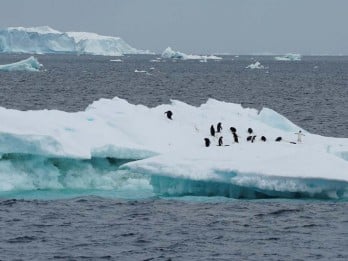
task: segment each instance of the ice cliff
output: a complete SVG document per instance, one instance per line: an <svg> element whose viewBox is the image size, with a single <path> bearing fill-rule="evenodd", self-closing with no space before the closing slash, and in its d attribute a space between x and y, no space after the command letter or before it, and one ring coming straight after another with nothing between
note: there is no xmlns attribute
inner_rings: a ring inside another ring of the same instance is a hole
<svg viewBox="0 0 348 261"><path fill-rule="evenodd" d="M94 33L76 32L61 32L46 26L34 27L29 28L19 27L11 27L0 29L0 53L31 53L35 54L60 53L87 54L95 55L116 56L127 54L139 54L150 53L147 51L137 50L129 45L119 37L103 36Z"/></svg>

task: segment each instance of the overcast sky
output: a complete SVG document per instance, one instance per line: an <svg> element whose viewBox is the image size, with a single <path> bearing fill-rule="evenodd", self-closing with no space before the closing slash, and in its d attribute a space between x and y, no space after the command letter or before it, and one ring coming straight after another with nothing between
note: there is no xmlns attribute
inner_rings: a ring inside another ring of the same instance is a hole
<svg viewBox="0 0 348 261"><path fill-rule="evenodd" d="M241 54L297 52L303 54L348 54L348 0L122 0L0 0L0 27L17 26L31 26L48 25L55 29L62 31L88 31L106 35L120 36L131 45L139 49L147 49L157 52L161 52L168 46L180 51L191 53L224 53Z"/></svg>

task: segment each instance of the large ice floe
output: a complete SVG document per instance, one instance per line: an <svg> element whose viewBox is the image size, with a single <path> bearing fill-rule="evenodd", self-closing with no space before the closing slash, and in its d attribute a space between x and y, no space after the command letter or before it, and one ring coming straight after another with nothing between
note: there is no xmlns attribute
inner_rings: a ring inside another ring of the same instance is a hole
<svg viewBox="0 0 348 261"><path fill-rule="evenodd" d="M11 27L0 29L0 53L25 53L46 54L63 53L84 54L113 56L118 56L126 54L139 54L150 53L147 51L137 50L129 45L122 39L118 37L108 36L104 36L93 33L81 32L61 32L46 26L28 28L20 27Z"/></svg>
<svg viewBox="0 0 348 261"><path fill-rule="evenodd" d="M39 61L34 57L32 56L28 58L20 61L9 64L0 65L0 71L19 71L38 72L43 66L43 65L39 63Z"/></svg>
<svg viewBox="0 0 348 261"><path fill-rule="evenodd" d="M300 54L290 53L288 54L286 54L282 56L278 56L274 57L275 60L280 61L301 61L302 57Z"/></svg>
<svg viewBox="0 0 348 261"><path fill-rule="evenodd" d="M170 59L189 60L199 60L203 61L210 60L220 60L223 58L213 55L200 55L186 54L178 51L174 51L171 47L167 47L163 52L162 54L162 58Z"/></svg>
<svg viewBox="0 0 348 261"><path fill-rule="evenodd" d="M171 196L222 196L236 198L267 198L271 197L300 198L348 199L348 139L325 137L309 133L271 109L265 108L259 111L234 104L210 99L199 107L192 106L175 100L170 103L151 108L141 105L133 105L122 99L113 99L101 99L88 106L85 111L71 113L54 110L22 111L0 108L0 192L39 189L63 189L67 188L88 189L116 189L122 183L125 190L133 188L135 193L139 193L141 187L152 190L154 195ZM222 123L222 132L214 138L209 131L211 125L217 126L218 121ZM246 141L248 127L252 128L256 137L253 143ZM239 143L234 142L230 127L236 127ZM296 134L301 129L303 133L302 142L297 142ZM168 119L164 113L170 109L173 113L172 120ZM223 136L224 146L217 146L219 136ZM210 147L205 147L204 138L209 138L211 142ZM282 137L282 142L275 142L276 137ZM266 142L261 141L260 136L266 136Z"/></svg>

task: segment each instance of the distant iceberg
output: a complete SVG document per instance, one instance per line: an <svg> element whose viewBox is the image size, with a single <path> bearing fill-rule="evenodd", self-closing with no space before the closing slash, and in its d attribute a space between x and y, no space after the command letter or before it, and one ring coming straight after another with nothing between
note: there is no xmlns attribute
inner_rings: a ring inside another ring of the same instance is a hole
<svg viewBox="0 0 348 261"><path fill-rule="evenodd" d="M275 60L280 61L301 61L302 57L300 54L288 53L290 54L286 54L283 56L278 56L274 58Z"/></svg>
<svg viewBox="0 0 348 261"><path fill-rule="evenodd" d="M34 57L32 56L24 60L22 60L18 62L12 63L10 64L0 65L0 71L21 71L38 72L43 66L43 65L39 63L39 61Z"/></svg>
<svg viewBox="0 0 348 261"><path fill-rule="evenodd" d="M47 26L40 27L33 27L29 28L19 27L9 27L4 29L0 29L0 53L21 53L50 54L61 53L84 54L111 56L120 56L126 54L144 54L151 53L148 51L138 50L132 47L119 37L103 36L94 33L76 32L60 32Z"/></svg>
<svg viewBox="0 0 348 261"><path fill-rule="evenodd" d="M246 67L248 69L265 69L265 67L258 61L254 62L256 63L251 64Z"/></svg>
<svg viewBox="0 0 348 261"><path fill-rule="evenodd" d="M209 59L212 60L220 60L223 58L213 55L208 55L210 56L204 55L194 55L190 54L190 55L177 51L174 51L171 47L167 47L163 52L162 54L162 58L171 59L190 60L201 60L205 61Z"/></svg>

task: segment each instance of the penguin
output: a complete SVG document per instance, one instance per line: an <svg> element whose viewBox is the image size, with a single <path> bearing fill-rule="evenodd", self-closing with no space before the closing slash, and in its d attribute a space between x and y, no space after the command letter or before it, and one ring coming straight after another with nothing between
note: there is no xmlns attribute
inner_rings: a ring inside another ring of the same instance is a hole
<svg viewBox="0 0 348 261"><path fill-rule="evenodd" d="M223 136L219 137L218 142L218 146L223 146L223 137L221 137Z"/></svg>
<svg viewBox="0 0 348 261"><path fill-rule="evenodd" d="M251 135L253 132L252 128L248 128L247 132Z"/></svg>
<svg viewBox="0 0 348 261"><path fill-rule="evenodd" d="M253 136L248 136L246 139L247 141L251 141Z"/></svg>
<svg viewBox="0 0 348 261"><path fill-rule="evenodd" d="M165 112L166 115L168 119L172 120L172 118L173 112L169 110Z"/></svg>
<svg viewBox="0 0 348 261"><path fill-rule="evenodd" d="M252 137L251 141L253 144L256 138L256 135L255 135L253 136Z"/></svg>
<svg viewBox="0 0 348 261"><path fill-rule="evenodd" d="M209 138L204 138L205 143L205 147L209 147L210 146L210 142Z"/></svg>
<svg viewBox="0 0 348 261"><path fill-rule="evenodd" d="M237 132L236 131L236 128L234 127L230 127L230 131L233 133Z"/></svg>
<svg viewBox="0 0 348 261"><path fill-rule="evenodd" d="M261 136L261 141L266 142L266 140L267 140L265 136Z"/></svg>
<svg viewBox="0 0 348 261"><path fill-rule="evenodd" d="M278 137L274 140L277 142L280 142L282 139L282 137Z"/></svg>
<svg viewBox="0 0 348 261"><path fill-rule="evenodd" d="M238 138L238 134L237 136L236 132L233 132L233 136L234 140L235 143L239 143Z"/></svg>
<svg viewBox="0 0 348 261"><path fill-rule="evenodd" d="M211 125L210 130L210 132L211 136L215 137L215 130L214 125Z"/></svg>
<svg viewBox="0 0 348 261"><path fill-rule="evenodd" d="M298 136L297 141L298 143L302 143L302 136L305 136L300 129L298 133L294 133Z"/></svg>
<svg viewBox="0 0 348 261"><path fill-rule="evenodd" d="M217 133L220 133L222 129L222 124L220 121L217 125Z"/></svg>

